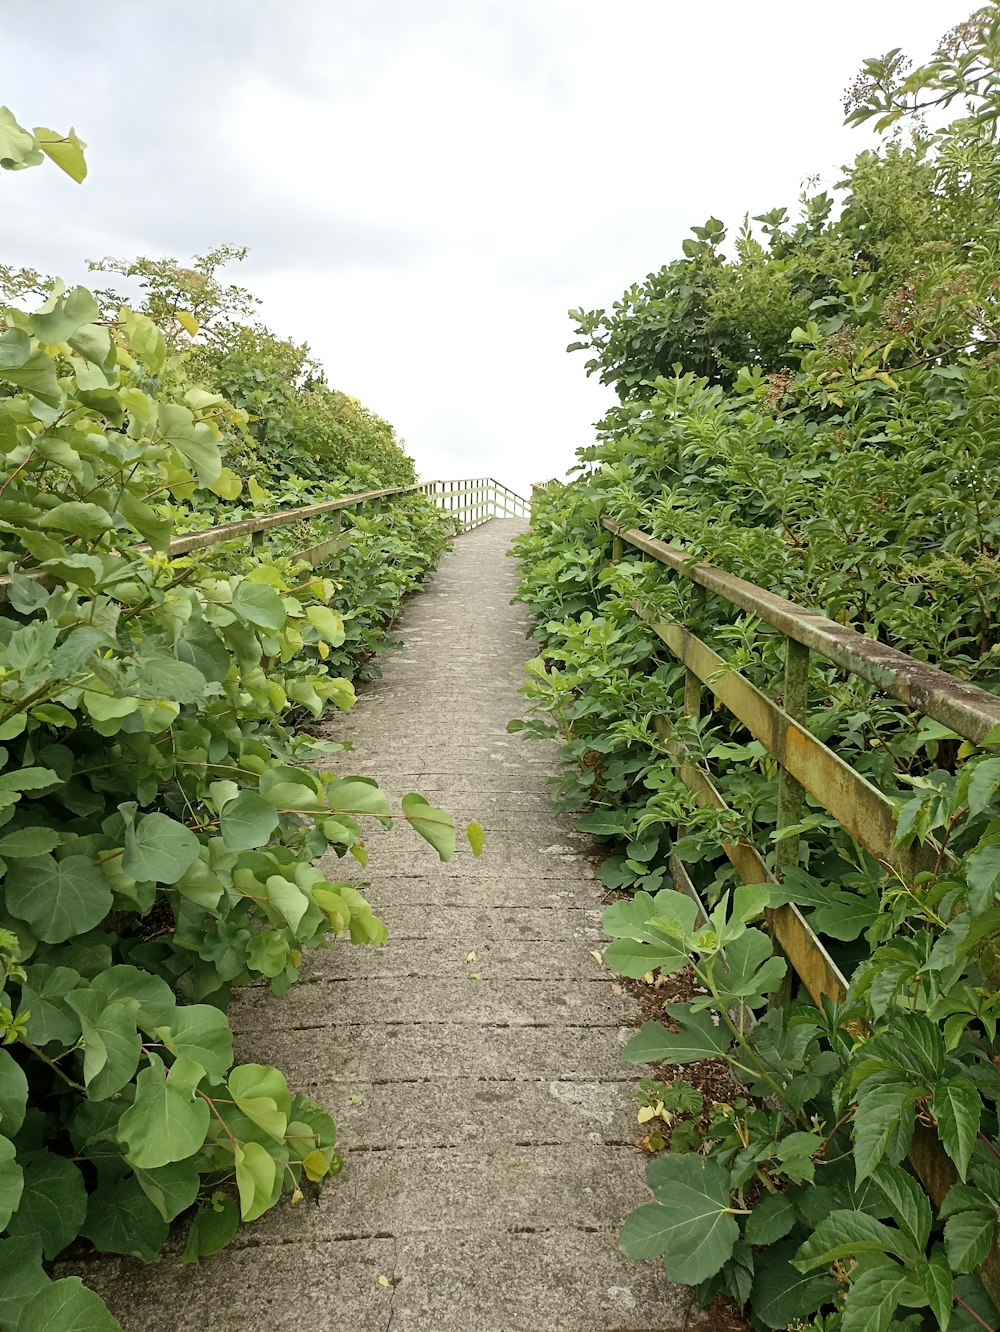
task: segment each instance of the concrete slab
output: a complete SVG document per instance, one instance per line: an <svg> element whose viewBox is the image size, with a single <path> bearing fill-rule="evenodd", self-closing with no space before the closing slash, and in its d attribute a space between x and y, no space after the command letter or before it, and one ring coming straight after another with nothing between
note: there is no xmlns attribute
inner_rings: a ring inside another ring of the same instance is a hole
<svg viewBox="0 0 1000 1332"><path fill-rule="evenodd" d="M383 1084L360 1081L335 1085L327 1094L326 1104L337 1122L340 1148L379 1150L394 1148L475 1147L489 1145L604 1143L622 1146L639 1138L644 1131L636 1120L635 1083L584 1082L559 1080L490 1082L469 1078Z"/></svg>
<svg viewBox="0 0 1000 1332"><path fill-rule="evenodd" d="M152 1269L132 1259L109 1259L59 1268L58 1275L78 1275L104 1298L126 1332L303 1332L385 1332L393 1303L393 1287L380 1285L378 1277L393 1278L398 1247L392 1237L310 1245L264 1246L230 1249L195 1266L182 1265L177 1259L163 1261Z"/></svg>
<svg viewBox="0 0 1000 1332"><path fill-rule="evenodd" d="M457 1021L473 1026L558 1025L615 1028L632 1023L635 1009L631 997L614 991L603 976L571 980L483 978L476 963L466 965L464 975L432 978L408 977L398 981L364 978L324 981L294 988L279 1000L269 990L252 987L237 992L228 1013L234 1034L268 1025L272 1031L323 1027L333 1020L342 1023L447 1023Z"/></svg>
<svg viewBox="0 0 1000 1332"><path fill-rule="evenodd" d="M550 1026L501 1028L468 1026L460 1023L375 1025L371 1023L351 1026L330 1025L321 1030L275 1032L268 1029L242 1032L236 1042L238 1055L244 1061L276 1064L286 1073L289 1083L323 1101L323 1089L336 1083L365 1081L386 1082L457 1078L479 1078L485 1081L554 1079L622 1082L634 1080L634 1071L620 1059L621 1048L632 1033L627 1029Z"/></svg>
<svg viewBox="0 0 1000 1332"><path fill-rule="evenodd" d="M648 1199L642 1155L635 1148L571 1143L554 1152L550 1146L491 1149L487 1143L476 1147L352 1152L345 1172L324 1189L317 1201L274 1210L239 1230L232 1244L236 1248L371 1236L375 1234L440 1235L453 1232L477 1234L562 1228L568 1225L588 1229L615 1229L631 1208Z"/></svg>
<svg viewBox="0 0 1000 1332"><path fill-rule="evenodd" d="M427 1236L401 1243L399 1274L388 1332L684 1332L693 1300L693 1291L667 1284L659 1265L630 1263L621 1257L614 1233L561 1229L543 1233L455 1237L451 1243Z"/></svg>
<svg viewBox="0 0 1000 1332"><path fill-rule="evenodd" d="M535 941L510 939L480 941L471 950L466 939L436 939L433 943L396 937L385 948L354 947L344 944L328 950L311 950L304 958L302 976L296 988L322 981L367 978L400 981L406 978L453 977L478 973L484 981L499 979L519 980L596 979L604 974L582 939L576 947L565 947L547 954Z"/></svg>
<svg viewBox="0 0 1000 1332"><path fill-rule="evenodd" d="M480 941L492 939L517 939L555 942L585 940L593 947L609 942L600 930L601 910L570 907L531 908L516 905L480 906L399 905L380 902L374 890L368 895L379 915L388 926L391 939L426 939L441 938L466 940L471 950ZM500 900L507 896L506 886L502 884L494 891Z"/></svg>

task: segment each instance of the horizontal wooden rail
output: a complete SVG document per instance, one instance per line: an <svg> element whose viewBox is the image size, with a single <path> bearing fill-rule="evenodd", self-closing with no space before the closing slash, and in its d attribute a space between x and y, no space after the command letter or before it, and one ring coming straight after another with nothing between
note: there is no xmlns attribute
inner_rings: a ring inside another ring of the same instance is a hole
<svg viewBox="0 0 1000 1332"><path fill-rule="evenodd" d="M306 521L324 514L336 512L390 496L415 493L421 489L419 484L388 488L363 492L293 509L281 510L178 536L171 540L168 551L171 557L187 553L193 550L261 533L278 527ZM150 547L139 547L146 551Z"/></svg>
<svg viewBox="0 0 1000 1332"><path fill-rule="evenodd" d="M603 515L600 525L627 543L678 572L692 582L755 615L781 633L862 678L975 743L983 743L1000 723L1000 698L821 615L711 565L697 561L687 553Z"/></svg>
<svg viewBox="0 0 1000 1332"><path fill-rule="evenodd" d="M933 869L939 858L934 847L902 848L895 845L896 816L893 804L880 791L693 634L676 622L655 621L647 609L636 603L635 609L673 652L746 727L803 788L818 798L842 827L882 863L909 881L922 869Z"/></svg>
<svg viewBox="0 0 1000 1332"><path fill-rule="evenodd" d="M294 508L277 510L205 529L180 534L170 539L166 554L172 558L228 542L249 538L257 544L268 530L305 522L329 513L334 519L332 536L300 552L298 557L315 566L335 558L340 539L340 516L343 511L388 498L421 493L441 508L449 508L442 500L475 494L479 502L454 508L455 515L472 514L470 520L457 523L461 530L466 530L494 516L497 508L518 517L517 508L509 508L499 497L511 497L524 515L528 513L528 505L520 496L492 478L477 480L419 482L409 485L370 490ZM49 576L45 570L25 569L22 575L45 584ZM0 603L8 599L10 575L0 575ZM153 547L143 543L129 547L129 554L150 554Z"/></svg>

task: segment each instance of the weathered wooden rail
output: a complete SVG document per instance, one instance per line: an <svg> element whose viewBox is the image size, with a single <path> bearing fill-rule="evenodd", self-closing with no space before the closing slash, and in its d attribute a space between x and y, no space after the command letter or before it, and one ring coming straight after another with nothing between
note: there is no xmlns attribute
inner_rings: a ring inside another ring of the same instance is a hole
<svg viewBox="0 0 1000 1332"><path fill-rule="evenodd" d="M315 566L325 562L336 562L336 552L342 540L341 522L343 511L369 506L377 510L382 501L395 497L420 493L453 519L458 532L468 531L498 516L527 516L530 506L521 496L493 478L479 478L472 480L438 480L366 491L298 507L278 510L174 536L167 545L166 553L171 559L200 549L249 538L254 545L261 544L267 531L309 521L320 516L331 515L331 529L329 537L296 553L297 557ZM0 602L7 600L10 575L0 575ZM46 575L44 570L26 569L23 574L44 583ZM130 546L131 553L151 553L149 544Z"/></svg>
<svg viewBox="0 0 1000 1332"><path fill-rule="evenodd" d="M528 514L528 504L523 498L493 478L481 478L473 480L437 480L362 492L296 508L276 511L176 537L171 540L168 551L171 556L187 553L193 550L248 536L258 545L266 532L275 528L308 521L321 515L331 515L333 532L326 540L299 553L299 557L315 565L329 558L335 551L341 536L341 518L344 511L369 505L377 509L381 501L393 497L421 493L454 520L457 530L466 531L498 516L522 516Z"/></svg>
<svg viewBox="0 0 1000 1332"><path fill-rule="evenodd" d="M935 847L908 849L895 845L895 815L891 801L807 729L809 659L813 652L846 671L867 680L917 713L933 718L977 745L1000 744L1000 698L709 564L642 532L602 515L599 526L613 534L611 558L616 563L629 545L693 583L699 613L710 593L758 617L780 633L786 643L782 707L756 687L683 624L661 618L639 602L633 608L685 667L684 714L698 717L705 687L768 751L779 765L778 833L799 823L805 794L811 794L850 836L889 870L907 879L941 862ZM768 926L789 963L817 1005L824 995L838 1002L844 998L849 984L797 906L789 905L768 912ZM723 849L743 883L774 882L799 859L799 836L791 833L777 840L773 870L749 839L724 843ZM930 1196L938 1206L958 1176L932 1130L918 1123L909 1160ZM699 804L724 811L728 808L706 769L689 757L671 735L670 721L660 717L655 728L677 763L677 774ZM978 1273L990 1296L1000 1309L1000 1258L995 1247ZM683 862L671 856L670 866L676 887L689 894L703 908Z"/></svg>

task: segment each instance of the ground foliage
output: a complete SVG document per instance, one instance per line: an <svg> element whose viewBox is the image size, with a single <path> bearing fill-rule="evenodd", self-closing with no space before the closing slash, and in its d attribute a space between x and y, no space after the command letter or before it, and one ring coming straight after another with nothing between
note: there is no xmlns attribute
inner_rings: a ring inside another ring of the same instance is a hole
<svg viewBox="0 0 1000 1332"><path fill-rule="evenodd" d="M1000 940L1000 760L814 658L810 678L810 728L898 803L900 843L936 840L935 870L904 880L861 851L812 800L798 828L803 852L778 889L738 886L719 844L746 836L773 853L778 769L765 750L722 710L683 717L684 672L632 608L635 600L691 626L772 697L781 697L781 638L716 597L699 604L688 582L629 552L609 566L610 537L595 526L602 511L996 693L1000 685L996 617L1000 531L1000 311L996 305L1000 248L1000 8L990 4L945 39L930 63L911 70L899 52L868 62L847 97L850 120L874 122L882 143L857 157L834 194L805 198L798 221L778 210L745 223L728 250L723 225L713 218L684 245L684 256L632 288L612 310L575 314L589 365L620 397L580 456L578 480L540 492L531 532L516 543L524 562L519 596L536 613L540 655L529 666L527 733L558 737L566 763L557 798L564 809L591 803L579 826L612 842L600 875L607 886L635 893L607 909L608 963L632 978L693 965L703 995L644 1026L625 1051L632 1062L678 1064L723 1057L747 1095L712 1111L712 1126L698 1151L688 1131L648 1168L655 1200L634 1213L621 1232L624 1250L635 1258L662 1256L669 1277L735 1296L759 1328L809 1328L817 1332L995 1326L998 1317L973 1272L994 1245L1000 1206L998 963ZM852 981L845 1005L767 1007L786 970L758 923L765 906L796 901ZM730 812L697 809L651 723L659 715L672 722L673 739L710 768ZM941 1208L933 1209L906 1163L914 1135L936 1130L957 1177ZM681 857L713 913L699 929L690 900L670 890L667 853Z"/></svg>
<svg viewBox="0 0 1000 1332"><path fill-rule="evenodd" d="M175 1218L190 1216L185 1260L215 1253L248 1220L338 1173L335 1125L319 1104L289 1088L279 1069L235 1062L225 1007L233 987L264 979L279 996L294 982L306 947L383 943L386 931L356 887L337 881L336 859L347 854L366 864L365 824L406 822L445 860L455 849L455 824L414 792L397 812L372 780L343 773L340 744L315 742L294 722L353 704L352 672L382 643L385 627L441 549L445 527L422 496L406 498L386 516L358 514L345 533L339 564L310 568L295 555L324 536L321 525L289 527L251 553L247 542L170 559L168 542L177 531L350 490L354 474L319 455L321 476L301 476L299 445L282 437L286 399L257 401L255 416L197 378L196 322L117 305L82 288L22 275L19 300L0 311L0 561L6 571L0 640L0 1327L22 1332L117 1328L99 1299L75 1278L50 1279L45 1265L74 1242L154 1261ZM0 166L31 166L47 155L80 179L79 140L25 129L1 111ZM389 485L413 474L389 432L386 474L375 449L364 460L364 480ZM239 469L265 443L270 461L266 474ZM254 346L246 345L244 374L251 379ZM262 353L261 383L273 372Z"/></svg>

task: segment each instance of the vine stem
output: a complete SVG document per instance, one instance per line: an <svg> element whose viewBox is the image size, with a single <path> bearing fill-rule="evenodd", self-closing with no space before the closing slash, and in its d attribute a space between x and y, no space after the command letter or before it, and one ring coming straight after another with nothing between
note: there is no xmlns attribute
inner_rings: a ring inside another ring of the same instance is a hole
<svg viewBox="0 0 1000 1332"><path fill-rule="evenodd" d="M212 1112L218 1119L224 1131L235 1148L243 1145L234 1135L229 1128L218 1109L213 1099L200 1090L196 1089L196 1094L204 1100L209 1106Z"/></svg>
<svg viewBox="0 0 1000 1332"><path fill-rule="evenodd" d="M954 1302L964 1309L968 1314L977 1324L988 1332L994 1332L990 1325L980 1318L978 1314L957 1294L953 1292L953 1298Z"/></svg>
<svg viewBox="0 0 1000 1332"><path fill-rule="evenodd" d="M57 1075L72 1088L86 1094L87 1090L86 1086L71 1078L58 1066L56 1062L46 1055L33 1044L21 1035L18 1039L20 1043L34 1055L54 1070Z"/></svg>
<svg viewBox="0 0 1000 1332"><path fill-rule="evenodd" d="M824 1142L822 1146L814 1155L824 1157L826 1151L839 1128L851 1118L855 1112L855 1107L851 1106L837 1121Z"/></svg>

